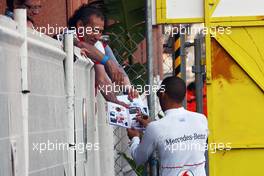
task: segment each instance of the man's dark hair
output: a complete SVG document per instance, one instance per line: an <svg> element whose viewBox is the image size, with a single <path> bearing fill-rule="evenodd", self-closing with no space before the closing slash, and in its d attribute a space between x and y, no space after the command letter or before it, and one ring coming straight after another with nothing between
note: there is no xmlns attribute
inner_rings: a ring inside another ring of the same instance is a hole
<svg viewBox="0 0 264 176"><path fill-rule="evenodd" d="M184 100L186 92L186 85L184 81L180 78L175 76L171 76L166 78L162 81L162 85L164 85L165 93L173 100L177 103L181 103Z"/></svg>
<svg viewBox="0 0 264 176"><path fill-rule="evenodd" d="M76 27L78 21L80 20L82 21L84 25L88 24L91 16L94 15L101 18L104 21L105 18L102 12L98 9L88 4L84 4L86 5L82 5L78 10L77 9L71 18L69 20L68 25L71 29L71 27Z"/></svg>

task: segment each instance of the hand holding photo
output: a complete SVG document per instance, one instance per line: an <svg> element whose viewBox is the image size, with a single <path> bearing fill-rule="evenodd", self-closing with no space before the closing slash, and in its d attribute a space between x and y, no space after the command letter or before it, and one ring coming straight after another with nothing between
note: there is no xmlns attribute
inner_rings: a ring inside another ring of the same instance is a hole
<svg viewBox="0 0 264 176"><path fill-rule="evenodd" d="M137 116L147 117L148 115L148 108L146 104L145 106L141 99L137 98L132 100L134 101L130 102L127 95L123 95L125 96L118 96L118 100L126 103L129 104L129 108L127 108L121 105L115 103L109 102L107 104L108 114L108 118L109 124L122 127L129 128L133 128L141 130L145 130L145 126L144 124L142 125L138 120Z"/></svg>

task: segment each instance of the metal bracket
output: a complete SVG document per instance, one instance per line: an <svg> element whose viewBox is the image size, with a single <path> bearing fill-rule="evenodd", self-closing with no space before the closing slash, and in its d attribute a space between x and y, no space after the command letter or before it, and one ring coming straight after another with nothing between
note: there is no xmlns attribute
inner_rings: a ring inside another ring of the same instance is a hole
<svg viewBox="0 0 264 176"><path fill-rule="evenodd" d="M26 94L30 93L30 90L22 90L21 92L24 94Z"/></svg>
<svg viewBox="0 0 264 176"><path fill-rule="evenodd" d="M77 145L75 144L69 144L70 149L71 147L75 147Z"/></svg>

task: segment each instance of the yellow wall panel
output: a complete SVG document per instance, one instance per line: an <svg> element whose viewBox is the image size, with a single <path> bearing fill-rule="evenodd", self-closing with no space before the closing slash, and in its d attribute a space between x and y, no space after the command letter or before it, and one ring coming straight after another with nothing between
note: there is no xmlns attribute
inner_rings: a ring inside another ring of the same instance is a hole
<svg viewBox="0 0 264 176"><path fill-rule="evenodd" d="M212 131L212 139L210 142L232 143L232 147L244 148L253 147L264 147L264 132L263 128L264 120L264 95L262 90L251 78L238 64L225 50L218 42L212 39L212 83L208 86L208 90L210 93L208 97L209 119L211 126L210 131Z"/></svg>
<svg viewBox="0 0 264 176"><path fill-rule="evenodd" d="M263 171L263 167L264 149L233 149L235 150L227 151L220 151L215 154L211 154L209 160L210 160L210 176L252 176L257 175L261 176L264 175Z"/></svg>
<svg viewBox="0 0 264 176"><path fill-rule="evenodd" d="M231 33L222 35L218 34L216 37L217 40L233 58L250 76L256 83L264 92L264 27L234 27L230 29Z"/></svg>

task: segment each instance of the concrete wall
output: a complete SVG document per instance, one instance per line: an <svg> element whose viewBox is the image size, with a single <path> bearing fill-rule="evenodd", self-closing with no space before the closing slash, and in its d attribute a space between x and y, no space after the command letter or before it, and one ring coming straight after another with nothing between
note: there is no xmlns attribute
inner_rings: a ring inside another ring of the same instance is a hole
<svg viewBox="0 0 264 176"><path fill-rule="evenodd" d="M6 176L10 175L23 176L55 176L74 175L78 176L97 175L114 175L113 133L112 128L106 123L105 102L100 93L95 97L93 64L89 59L80 57L80 51L77 47L73 50L78 56L74 64L73 78L74 80L74 130L72 135L75 136L75 144L81 146L84 142L88 144L88 150L77 150L73 153L76 159L72 160L69 157L69 151L58 145L68 145L68 137L71 132L69 126L69 117L67 117L67 105L65 75L65 60L66 54L63 50L62 44L55 40L44 35L40 36L37 32L28 29L28 37L24 39L17 29L17 23L3 16L0 16L0 119L1 123L0 134L0 175ZM22 78L21 69L21 46L25 40L27 41L28 63L28 67L26 71L28 75L28 85L29 93L23 95L21 83ZM46 150L40 151L40 144L43 147L49 147L54 150ZM76 162L76 169L71 173L71 168ZM29 101L24 101L25 97ZM34 147L38 145L38 150Z"/></svg>

